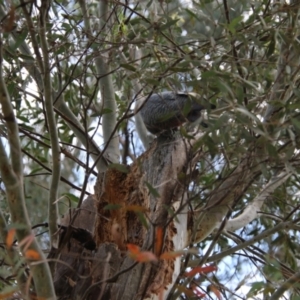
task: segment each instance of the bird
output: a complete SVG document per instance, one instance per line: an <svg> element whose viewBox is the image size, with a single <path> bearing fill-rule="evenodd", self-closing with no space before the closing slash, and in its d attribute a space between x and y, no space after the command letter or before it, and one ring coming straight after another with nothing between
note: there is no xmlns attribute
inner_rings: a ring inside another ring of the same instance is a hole
<svg viewBox="0 0 300 300"><path fill-rule="evenodd" d="M144 102L140 106L140 113L147 130L154 135L159 135L163 132L175 129L186 122L194 122L201 117L201 110L209 108L213 109L216 106L200 98L194 93L176 92L168 91L158 93L154 93L149 97L144 97ZM202 122L201 123L204 127L208 126L203 122Z"/></svg>

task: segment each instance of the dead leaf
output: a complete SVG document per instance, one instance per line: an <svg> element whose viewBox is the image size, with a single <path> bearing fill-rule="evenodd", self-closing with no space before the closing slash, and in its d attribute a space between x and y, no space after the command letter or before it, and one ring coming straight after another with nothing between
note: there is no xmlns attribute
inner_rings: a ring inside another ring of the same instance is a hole
<svg viewBox="0 0 300 300"><path fill-rule="evenodd" d="M3 25L2 23L2 28L3 32L10 32L16 27L15 20L15 8L13 5L10 10L7 15L7 16L4 20Z"/></svg>
<svg viewBox="0 0 300 300"><path fill-rule="evenodd" d="M12 246L14 241L14 237L16 232L16 229L13 228L9 230L6 238L6 245L9 250Z"/></svg>
<svg viewBox="0 0 300 300"><path fill-rule="evenodd" d="M222 298L221 292L219 290L215 285L209 285L208 287L209 291L213 292L219 300L223 299Z"/></svg>
<svg viewBox="0 0 300 300"><path fill-rule="evenodd" d="M41 258L38 252L34 250L30 249L26 251L25 254L26 259L33 260L39 260Z"/></svg>
<svg viewBox="0 0 300 300"><path fill-rule="evenodd" d="M165 252L160 255L160 259L165 260L163 259L167 260L170 259L174 259L181 256L186 252L183 251L175 251L171 252Z"/></svg>
<svg viewBox="0 0 300 300"><path fill-rule="evenodd" d="M156 261L158 260L156 255L153 253L149 251L143 251L145 252L141 252L136 256L136 260L139 262L147 262Z"/></svg>
<svg viewBox="0 0 300 300"><path fill-rule="evenodd" d="M30 234L23 239L21 239L23 240L19 242L19 247L21 248L23 245L23 251L26 252L26 251L30 246L34 239L35 238L33 233Z"/></svg>
<svg viewBox="0 0 300 300"><path fill-rule="evenodd" d="M12 292L8 292L6 293L0 294L0 299L3 300L1 299L5 300L11 297L15 294L15 291L10 291Z"/></svg>
<svg viewBox="0 0 300 300"><path fill-rule="evenodd" d="M69 277L67 277L68 282L71 287L72 287L76 286L76 282L74 281Z"/></svg>
<svg viewBox="0 0 300 300"><path fill-rule="evenodd" d="M140 247L136 246L138 245L131 244L127 244L128 251L131 258L139 262L147 262L156 261L158 260L155 254L149 251L140 251Z"/></svg>
<svg viewBox="0 0 300 300"><path fill-rule="evenodd" d="M159 256L161 254L163 246L164 238L164 231L162 227L156 227L155 238L155 244L154 251L157 256Z"/></svg>
<svg viewBox="0 0 300 300"><path fill-rule="evenodd" d="M209 266L203 267L199 267L201 266L193 268L192 270L185 273L184 276L189 277L194 277L196 274L201 273L209 273L217 270L217 267L213 265Z"/></svg>
<svg viewBox="0 0 300 300"><path fill-rule="evenodd" d="M128 251L132 254L136 254L140 252L140 247L134 244L127 244Z"/></svg>
<svg viewBox="0 0 300 300"><path fill-rule="evenodd" d="M177 286L177 290L181 293L185 294L186 296L190 298L194 296L194 292L192 290L180 285L181 286Z"/></svg>

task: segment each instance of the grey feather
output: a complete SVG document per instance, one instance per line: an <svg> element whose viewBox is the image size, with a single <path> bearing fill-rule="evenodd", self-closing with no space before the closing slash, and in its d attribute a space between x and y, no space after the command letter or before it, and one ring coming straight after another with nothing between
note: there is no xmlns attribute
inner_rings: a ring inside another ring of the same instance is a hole
<svg viewBox="0 0 300 300"><path fill-rule="evenodd" d="M193 122L200 118L201 114L201 110L208 108L214 108L214 106L206 101L200 101L200 99L196 99L195 94L182 93L182 92L177 93L170 91L166 91L164 92L152 94L146 101L140 111L143 120L147 130L154 134L159 135L161 132L175 128L181 125L187 121L189 122Z"/></svg>

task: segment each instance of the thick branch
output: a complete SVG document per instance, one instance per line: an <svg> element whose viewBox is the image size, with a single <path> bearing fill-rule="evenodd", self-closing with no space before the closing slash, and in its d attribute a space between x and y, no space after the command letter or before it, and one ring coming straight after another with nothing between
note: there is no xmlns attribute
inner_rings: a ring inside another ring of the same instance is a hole
<svg viewBox="0 0 300 300"><path fill-rule="evenodd" d="M284 171L280 174L272 177L267 184L262 190L246 208L241 215L233 219L229 220L225 226L225 230L234 231L247 225L258 216L258 212L262 206L267 197L271 194L281 185L292 175L292 171Z"/></svg>
<svg viewBox="0 0 300 300"><path fill-rule="evenodd" d="M113 84L112 80L112 76L110 73L110 67L106 61L104 57L98 55L96 62L96 66L99 79L99 85L101 94L102 106L104 106L100 108L110 111L102 116L103 123L102 124L104 143L109 143L106 152L105 156L111 161L115 163L119 161L120 157L119 144L119 139L116 133L111 139L111 134L115 129L117 122L117 107L115 97ZM109 2L105 0L99 0L99 9L100 27L102 31L105 27L105 26L109 20L108 13Z"/></svg>
<svg viewBox="0 0 300 300"><path fill-rule="evenodd" d="M1 41L0 58L0 102L3 114L3 118L8 130L8 135L9 147L11 158L11 165L9 162L5 149L0 138L0 172L5 186L8 205L11 215L12 223L24 225L20 228L17 228L17 237L19 242L31 234L31 228L25 204L23 189L23 175L22 154L20 144L18 127L8 92L4 81L3 74L2 39ZM55 294L49 267L46 262L36 265L37 266L31 265L30 260L28 260L29 267L30 266L35 285L37 296L46 299L55 299ZM41 261L45 261L45 257L34 238L29 247L32 250L37 253ZM26 257L26 253L22 254Z"/></svg>
<svg viewBox="0 0 300 300"><path fill-rule="evenodd" d="M60 154L60 148L58 138L57 126L54 114L53 106L51 76L51 71L49 53L48 44L46 38L46 20L48 16L48 7L51 3L47 1L42 1L40 21L40 34L41 46L43 54L43 68L44 72L43 75L44 89L43 87L45 102L45 106L49 132L51 145L52 155L52 173L49 192L48 209L48 216L50 237L52 246L58 244L56 232L57 231L58 209L56 201L58 197L58 190L60 179L60 167L61 163Z"/></svg>
<svg viewBox="0 0 300 300"><path fill-rule="evenodd" d="M58 94L59 96L56 100L54 105L56 111L66 122L69 127L75 135L80 141L86 149L89 149L94 160L96 160L99 155L100 151L98 145L93 141L91 139L85 131L83 127L78 120L78 119L66 104L64 100L63 96L60 91ZM35 60L28 46L25 41L22 41L19 46L19 50L24 57L30 57L27 59L23 59L24 63L24 66L30 75L35 81L40 91L43 91L44 87L43 81L43 77L39 68L35 64ZM106 169L107 163L103 155L99 161L98 159L97 167L98 171L102 171ZM14 31L10 33L15 42L19 42L19 36L18 32ZM6 14L2 6L0 4L0 17L6 16ZM57 94L52 89L52 95ZM83 59L80 56L79 60ZM29 29L31 24L29 23Z"/></svg>

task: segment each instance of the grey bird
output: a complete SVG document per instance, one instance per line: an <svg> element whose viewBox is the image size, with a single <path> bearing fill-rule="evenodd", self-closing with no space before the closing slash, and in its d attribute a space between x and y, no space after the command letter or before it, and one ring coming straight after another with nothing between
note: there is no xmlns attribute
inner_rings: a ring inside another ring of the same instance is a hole
<svg viewBox="0 0 300 300"><path fill-rule="evenodd" d="M159 93L155 93L150 96L143 105L140 111L143 121L148 131L153 134L158 135L165 131L173 129L180 126L186 122L193 122L201 117L201 110L209 108L213 109L216 106L206 101L199 99L199 95L192 93L166 91ZM202 122L201 124L206 127L208 126Z"/></svg>

